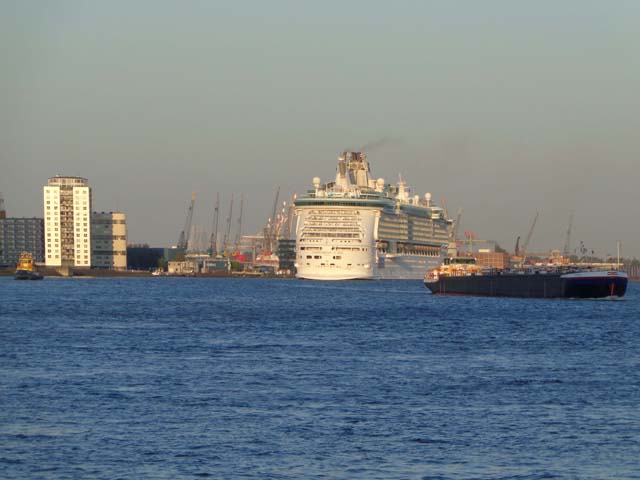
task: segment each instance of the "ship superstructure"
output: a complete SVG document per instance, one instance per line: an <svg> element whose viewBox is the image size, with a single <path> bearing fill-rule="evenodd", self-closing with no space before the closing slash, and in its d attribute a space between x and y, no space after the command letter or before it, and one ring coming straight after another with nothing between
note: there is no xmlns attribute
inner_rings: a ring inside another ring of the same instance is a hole
<svg viewBox="0 0 640 480"><path fill-rule="evenodd" d="M411 190L401 178L396 185L387 184L383 178L373 179L370 174L370 167L363 152L346 152L340 156L334 181L323 184L318 176L313 179L313 189L295 200L295 210L297 218L296 235L296 260L297 276L301 278L322 280L370 279L374 278L421 279L425 271L440 264L450 237L452 221L446 218L444 209L433 204L429 192L423 196L411 195Z"/></svg>

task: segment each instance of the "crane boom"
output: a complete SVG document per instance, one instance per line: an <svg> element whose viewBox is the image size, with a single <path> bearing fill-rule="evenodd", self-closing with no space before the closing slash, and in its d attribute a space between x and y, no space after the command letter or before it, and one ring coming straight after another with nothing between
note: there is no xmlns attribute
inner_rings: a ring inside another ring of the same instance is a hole
<svg viewBox="0 0 640 480"><path fill-rule="evenodd" d="M523 244L522 251L522 264L524 265L526 258L526 252L534 230L539 214L539 212L536 212L536 214L534 218L526 238Z"/></svg>
<svg viewBox="0 0 640 480"><path fill-rule="evenodd" d="M234 197L232 192L231 197L229 215L226 220L227 220L227 228L224 239L224 246L223 246L225 253L225 257L228 252L228 247L231 240L230 238L231 228L233 205Z"/></svg>
<svg viewBox="0 0 640 480"><path fill-rule="evenodd" d="M190 235L191 223L192 223L193 213L195 202L195 192L192 192L191 202L188 208L187 218L183 229L180 234L177 246L178 249L181 249L186 252Z"/></svg>
<svg viewBox="0 0 640 480"><path fill-rule="evenodd" d="M219 210L219 191L216 195L216 202L214 210L214 214L213 225L212 233L210 239L210 244L211 256L217 256L217 236L218 232Z"/></svg>
<svg viewBox="0 0 640 480"><path fill-rule="evenodd" d="M274 247L276 231L276 216L278 204L280 190L280 186L278 186L277 189L273 206L273 209L271 218L271 222L268 229L268 250L273 251Z"/></svg>
<svg viewBox="0 0 640 480"><path fill-rule="evenodd" d="M195 203L196 196L195 192L192 192L192 196L191 201L188 212L186 225L185 226L185 241L184 245L185 253L188 248L191 232L191 228L192 222Z"/></svg>
<svg viewBox="0 0 640 480"><path fill-rule="evenodd" d="M442 197L441 201L442 207L444 211L445 217L447 219L449 219L449 216L445 197Z"/></svg>
<svg viewBox="0 0 640 480"><path fill-rule="evenodd" d="M567 230L566 235L565 242L563 250L563 256L568 257L570 256L570 246L571 234L573 217L573 213L571 213L569 217L569 221Z"/></svg>
<svg viewBox="0 0 640 480"><path fill-rule="evenodd" d="M240 204L240 208L238 220L238 229L236 234L234 250L238 251L239 244L241 240L242 232L242 223L243 209L244 197L242 193L241 195Z"/></svg>
<svg viewBox="0 0 640 480"><path fill-rule="evenodd" d="M459 226L461 221L462 213L462 208L459 208L457 214L452 234L452 241L456 242L458 239Z"/></svg>

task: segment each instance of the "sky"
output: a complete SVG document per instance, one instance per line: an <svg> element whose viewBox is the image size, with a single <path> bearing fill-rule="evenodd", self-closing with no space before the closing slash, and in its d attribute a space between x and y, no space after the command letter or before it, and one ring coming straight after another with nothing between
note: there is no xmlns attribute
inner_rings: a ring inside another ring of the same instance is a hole
<svg viewBox="0 0 640 480"><path fill-rule="evenodd" d="M620 240L624 255L640 257L640 160L640 3L634 0L602 1L373 1L81 1L31 2L0 0L0 187L9 216L42 216L42 186L55 174L87 177L93 189L94 210L126 212L129 242L166 246L176 243L183 227L192 190L197 193L194 223L211 230L216 193L220 193L223 219L232 193L245 196L243 233L257 232L270 217L277 187L282 201L310 188L313 176L329 180L335 175L336 157L344 150L365 147L374 177L395 181L400 173L418 195L430 192L435 200L445 199L451 217L462 207L461 228L513 250L517 235L525 237L536 212L541 212L528 250L543 251L564 246L569 217L573 213L572 249L581 243L601 255L614 254Z"/></svg>

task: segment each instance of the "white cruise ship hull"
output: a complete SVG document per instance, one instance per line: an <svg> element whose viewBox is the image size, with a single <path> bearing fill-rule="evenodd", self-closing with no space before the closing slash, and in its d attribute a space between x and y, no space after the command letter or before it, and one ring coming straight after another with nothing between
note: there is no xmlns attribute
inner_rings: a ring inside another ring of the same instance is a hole
<svg viewBox="0 0 640 480"><path fill-rule="evenodd" d="M335 266L318 266L311 268L300 267L296 276L303 279L316 280L410 280L422 280L425 272L440 265L443 260L439 257L425 257L413 255L407 255L399 256L395 255L380 258L377 263L373 264L373 268L347 268L341 265Z"/></svg>
<svg viewBox="0 0 640 480"><path fill-rule="evenodd" d="M378 211L371 208L347 208L343 207L323 208L312 207L298 209L296 277L314 280L335 280L372 279L375 263L375 249L374 228Z"/></svg>

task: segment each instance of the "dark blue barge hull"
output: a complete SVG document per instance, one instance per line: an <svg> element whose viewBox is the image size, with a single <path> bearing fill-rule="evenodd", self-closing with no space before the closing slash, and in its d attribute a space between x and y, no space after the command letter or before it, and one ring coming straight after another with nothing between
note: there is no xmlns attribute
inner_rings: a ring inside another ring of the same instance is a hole
<svg viewBox="0 0 640 480"><path fill-rule="evenodd" d="M621 297L625 294L628 280L626 275L615 272L595 272L589 275L583 274L576 276L556 273L550 274L539 273L533 274L512 274L508 273L484 275L460 276L442 276L435 282L425 282L426 287L434 294L533 298L592 298Z"/></svg>

